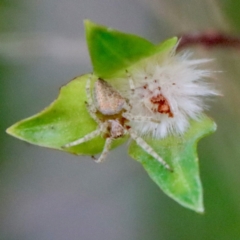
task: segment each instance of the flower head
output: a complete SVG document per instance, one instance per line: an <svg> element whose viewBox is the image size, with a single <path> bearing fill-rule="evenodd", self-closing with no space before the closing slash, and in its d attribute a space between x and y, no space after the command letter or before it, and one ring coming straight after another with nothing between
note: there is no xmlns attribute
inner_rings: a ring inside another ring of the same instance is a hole
<svg viewBox="0 0 240 240"><path fill-rule="evenodd" d="M130 115L141 117L152 117L153 121L131 121L130 126L142 135L148 135L155 138L162 138L170 134L183 134L188 128L190 119L198 119L207 107L205 103L205 97L219 95L218 91L214 89L213 85L207 80L212 76L212 71L199 68L200 65L209 61L209 59L192 60L190 53L180 54L175 54L175 49L164 54L158 54L143 60L128 70L129 78L119 79L115 82L115 86L122 95L127 99L132 107L130 111ZM130 80L130 88L128 81Z"/></svg>

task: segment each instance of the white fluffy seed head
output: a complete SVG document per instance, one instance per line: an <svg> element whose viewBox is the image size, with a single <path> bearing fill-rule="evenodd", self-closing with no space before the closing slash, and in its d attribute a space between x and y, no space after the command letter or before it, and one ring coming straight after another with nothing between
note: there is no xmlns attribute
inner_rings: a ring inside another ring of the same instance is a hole
<svg viewBox="0 0 240 240"><path fill-rule="evenodd" d="M188 128L190 119L198 119L207 107L205 103L205 98L210 96L219 95L218 91L214 89L213 85L207 81L212 74L212 71L199 68L200 65L209 61L208 59L192 60L190 54L175 54L175 50L167 53L153 56L143 60L132 68L128 69L128 73L132 80L133 85L133 89L130 88L128 77L112 81L113 86L129 101L131 108L130 113L134 116L151 117L161 122L159 123L152 121L130 121L131 127L141 135L148 135L155 138L162 138L170 134L182 135Z"/></svg>

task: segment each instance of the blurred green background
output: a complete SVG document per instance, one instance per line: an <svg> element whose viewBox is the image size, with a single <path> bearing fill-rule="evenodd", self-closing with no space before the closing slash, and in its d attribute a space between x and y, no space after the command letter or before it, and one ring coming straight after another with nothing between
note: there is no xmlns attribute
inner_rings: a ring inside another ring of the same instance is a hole
<svg viewBox="0 0 240 240"><path fill-rule="evenodd" d="M202 140L199 145L201 176L203 184L206 214L199 215L182 207L163 194L147 175L139 164L128 157L126 146L114 150L104 164L96 164L87 157L78 157L55 151L30 145L6 135L5 129L17 121L40 111L56 98L60 86L76 76L92 71L84 36L83 19L88 18L94 21L123 31L138 34L156 43L178 34L204 30L220 30L237 36L240 28L240 1L236 0L179 0L42 0L0 1L0 137L1 141L0 160L0 240L92 240L96 239L105 240L177 240L181 239L234 240L240 239L240 149L239 145L240 135L240 51L235 49L206 49L202 47L192 48L196 56L216 59L212 65L213 70L219 71L216 75L216 83L225 96L212 102L209 113L219 125L216 133Z"/></svg>

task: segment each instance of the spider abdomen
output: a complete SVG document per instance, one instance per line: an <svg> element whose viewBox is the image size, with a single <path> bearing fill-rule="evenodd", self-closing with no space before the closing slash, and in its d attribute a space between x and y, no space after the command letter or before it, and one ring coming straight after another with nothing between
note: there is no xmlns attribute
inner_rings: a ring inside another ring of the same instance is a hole
<svg viewBox="0 0 240 240"><path fill-rule="evenodd" d="M99 78L95 83L94 90L94 95L96 107L100 113L101 112L104 115L113 115L118 113L122 110L125 103L125 99L109 84L105 81Z"/></svg>

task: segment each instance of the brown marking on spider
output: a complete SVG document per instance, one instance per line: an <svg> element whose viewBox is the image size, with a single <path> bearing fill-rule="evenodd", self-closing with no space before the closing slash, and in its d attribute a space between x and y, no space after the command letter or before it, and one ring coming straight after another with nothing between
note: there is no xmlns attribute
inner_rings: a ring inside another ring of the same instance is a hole
<svg viewBox="0 0 240 240"><path fill-rule="evenodd" d="M122 97L120 93L116 90L106 81L100 78L95 82L94 87L92 92L91 89L91 77L87 81L86 86L87 102L86 106L91 117L95 120L98 125L97 129L81 138L67 144L62 147L67 148L75 146L88 141L100 135L106 139L104 145L103 150L100 156L95 162L100 162L104 161L111 147L113 140L129 135L140 147L150 155L157 160L167 169L171 171L171 169L167 163L157 154L153 148L149 145L139 136L131 128L128 124L131 121L148 121L152 118L139 116L134 116L129 113L131 106L127 104L126 100ZM130 82L130 90L132 86L134 86L132 82ZM100 119L99 115L103 116Z"/></svg>
<svg viewBox="0 0 240 240"><path fill-rule="evenodd" d="M156 106L155 106L151 109L155 112L158 112L164 114L168 114L168 116L172 118L173 117L173 113L172 112L169 104L167 99L161 94L156 95L158 96L154 96L150 98L150 100L154 105L158 105Z"/></svg>

